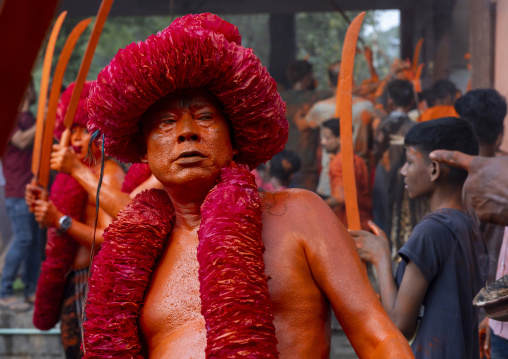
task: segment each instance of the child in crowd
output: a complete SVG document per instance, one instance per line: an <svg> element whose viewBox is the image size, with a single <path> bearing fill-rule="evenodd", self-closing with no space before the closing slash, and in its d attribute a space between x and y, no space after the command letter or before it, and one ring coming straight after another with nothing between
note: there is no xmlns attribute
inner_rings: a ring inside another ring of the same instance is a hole
<svg viewBox="0 0 508 359"><path fill-rule="evenodd" d="M437 149L457 150L472 155L478 154L478 143L471 127L466 121L457 118L447 117L419 124L411 128L405 138L407 161L401 171L405 178L406 187L410 198L428 197L431 211L414 229L408 241L399 251L401 260L394 279L391 265L389 244L384 233L371 223L375 235L365 231L351 231L361 258L374 264L378 274L382 304L393 321L410 342L416 359L425 358L479 358L478 321L478 312L472 305L473 296L480 290L485 279L487 258L485 245L470 215L464 212L462 200L462 187L468 172L430 160L429 153Z"/></svg>
<svg viewBox="0 0 508 359"><path fill-rule="evenodd" d="M322 137L321 143L324 149L330 156L329 174L330 178L331 196L326 199L326 203L333 209L337 216L346 227L347 225L347 220L345 208L345 201L343 181L343 168L341 151L340 134L340 120L336 118L323 122ZM361 224L363 229L368 229L368 222L372 217L372 202L368 172L367 167L362 158L355 154L354 157L354 168L357 191L358 204L360 213Z"/></svg>

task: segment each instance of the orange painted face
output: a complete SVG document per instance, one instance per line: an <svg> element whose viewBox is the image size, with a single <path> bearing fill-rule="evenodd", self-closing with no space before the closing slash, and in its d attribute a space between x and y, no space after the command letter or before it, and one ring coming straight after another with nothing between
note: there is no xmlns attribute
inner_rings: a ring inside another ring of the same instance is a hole
<svg viewBox="0 0 508 359"><path fill-rule="evenodd" d="M434 185L431 176L433 169L433 164L428 157L429 156L423 154L412 146L407 146L406 151L406 162L402 168L401 173L405 178L404 182L410 198L417 198L428 195L432 192Z"/></svg>
<svg viewBox="0 0 508 359"><path fill-rule="evenodd" d="M174 93L160 100L149 109L142 117L143 131L146 141L146 153L142 158L142 162L148 162L153 173L157 179L167 187L177 185L206 183L213 186L222 168L228 165L232 160L237 151L233 149L227 120L216 99L212 94L203 89L189 89Z"/></svg>
<svg viewBox="0 0 508 359"><path fill-rule="evenodd" d="M91 138L91 135L86 128L86 127L78 125L74 125L71 129L71 135L70 139L71 145L76 153L77 158L81 161L84 161L87 155L88 151L88 145ZM97 147L93 143L94 149L94 155L97 155Z"/></svg>

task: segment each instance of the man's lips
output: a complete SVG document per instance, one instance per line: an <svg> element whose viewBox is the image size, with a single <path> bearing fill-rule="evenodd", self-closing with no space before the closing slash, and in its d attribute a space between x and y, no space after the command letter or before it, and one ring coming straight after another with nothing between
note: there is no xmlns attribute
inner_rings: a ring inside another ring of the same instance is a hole
<svg viewBox="0 0 508 359"><path fill-rule="evenodd" d="M201 158L207 157L202 153L198 151L194 150L192 151L185 151L179 154L177 158L178 159L182 158L195 157L203 157Z"/></svg>
<svg viewBox="0 0 508 359"><path fill-rule="evenodd" d="M183 152L177 157L176 162L181 165L186 164L192 164L200 162L206 157L204 154L198 151L186 151L184 152Z"/></svg>

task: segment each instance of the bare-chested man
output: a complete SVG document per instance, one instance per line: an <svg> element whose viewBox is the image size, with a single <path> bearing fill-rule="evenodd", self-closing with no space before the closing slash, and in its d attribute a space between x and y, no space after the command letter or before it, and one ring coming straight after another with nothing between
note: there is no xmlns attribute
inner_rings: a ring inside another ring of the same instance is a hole
<svg viewBox="0 0 508 359"><path fill-rule="evenodd" d="M85 357L216 358L234 357L281 358L328 358L330 349L330 321L332 308L360 358L412 358L411 351L406 341L387 316L371 287L348 232L325 203L313 193L303 190L258 193L250 170L282 149L287 138L285 107L276 90L276 84L249 49L242 48L237 28L210 13L179 18L171 26L143 42L132 44L120 52L100 74L88 102L90 113L88 128L92 131L99 130L104 138L106 153L128 162L146 161L164 189L143 192L134 199L107 230L106 239L93 267L85 321Z"/></svg>
<svg viewBox="0 0 508 359"><path fill-rule="evenodd" d="M81 339L81 312L84 301L86 284L88 273L94 223L96 216L95 195L89 195L77 181L65 174L59 172L52 186L49 200L39 195L41 189L29 184L26 191L26 202L34 211L35 217L40 226L48 228L48 244L46 248L46 259L42 266L36 296L34 318L34 324L41 329L50 329L60 319L63 346L67 358L80 358L82 354L80 349ZM91 83L86 83L81 94L81 98L71 131L70 144L77 160L81 162L92 173L99 174L101 168L99 147L93 145L93 158L90 159L91 163L86 160L91 135L85 127L88 117L85 106ZM114 160L107 159L104 168L104 183L115 189L119 189L124 179L124 172ZM59 103L56 121L55 136L59 140L65 127L63 122L74 86L72 83L63 94ZM97 218L96 249L100 248L103 238L103 231L111 222L113 218L100 209ZM54 150L59 150L61 145L54 145Z"/></svg>

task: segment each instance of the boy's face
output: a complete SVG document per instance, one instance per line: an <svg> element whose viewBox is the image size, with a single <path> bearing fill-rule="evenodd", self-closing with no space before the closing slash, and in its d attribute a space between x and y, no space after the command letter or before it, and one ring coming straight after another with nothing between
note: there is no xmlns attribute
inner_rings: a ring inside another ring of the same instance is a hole
<svg viewBox="0 0 508 359"><path fill-rule="evenodd" d="M323 127L322 132L321 144L327 153L330 153L337 154L340 148L340 137L334 135L331 129L327 128L328 127Z"/></svg>
<svg viewBox="0 0 508 359"><path fill-rule="evenodd" d="M401 173L405 178L405 184L410 198L418 198L429 194L433 191L435 183L434 181L436 173L436 169L433 162L429 159L428 155L422 153L412 146L406 146L406 162L402 168Z"/></svg>

